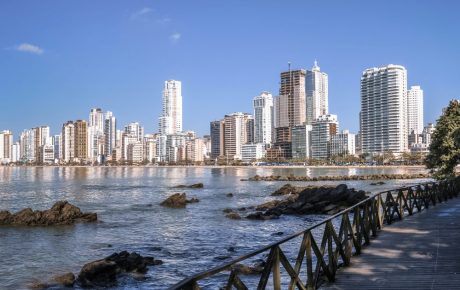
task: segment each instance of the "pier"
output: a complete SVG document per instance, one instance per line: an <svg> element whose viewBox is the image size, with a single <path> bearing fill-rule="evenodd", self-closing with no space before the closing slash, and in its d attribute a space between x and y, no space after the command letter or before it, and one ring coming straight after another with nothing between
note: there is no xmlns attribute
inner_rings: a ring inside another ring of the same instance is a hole
<svg viewBox="0 0 460 290"><path fill-rule="evenodd" d="M209 288L209 280L217 276L226 278L220 285L214 285L213 289L223 286L223 289L310 289L460 289L460 255L457 249L460 236L460 199L454 199L460 192L460 178L448 181L424 183L374 194L357 204L304 230L240 257L221 266L196 274L172 286L170 290ZM244 276L236 266L262 254L266 255L263 268L257 276L257 286L249 287L245 282ZM297 257L288 256L282 249L285 243L299 240Z"/></svg>

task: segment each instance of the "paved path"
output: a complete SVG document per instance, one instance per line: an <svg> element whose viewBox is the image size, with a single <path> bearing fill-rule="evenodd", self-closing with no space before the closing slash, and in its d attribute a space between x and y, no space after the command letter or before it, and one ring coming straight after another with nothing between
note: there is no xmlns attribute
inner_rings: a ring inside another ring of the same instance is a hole
<svg viewBox="0 0 460 290"><path fill-rule="evenodd" d="M460 289L460 198L453 198L446 203L442 203L421 212L405 218L402 222L397 222L384 228L378 235L376 239L371 240L371 245L365 247L360 256L352 257L350 266L339 270L334 283L323 285L322 290L369 289L441 289L445 290Z"/></svg>

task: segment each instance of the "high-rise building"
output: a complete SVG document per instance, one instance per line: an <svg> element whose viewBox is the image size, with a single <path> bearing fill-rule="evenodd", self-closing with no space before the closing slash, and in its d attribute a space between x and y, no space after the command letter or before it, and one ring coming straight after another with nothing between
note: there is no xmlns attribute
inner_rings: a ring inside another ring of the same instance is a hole
<svg viewBox="0 0 460 290"><path fill-rule="evenodd" d="M73 162L75 157L75 126L73 121L67 121L67 122L63 124L62 130L61 137L62 158L64 162Z"/></svg>
<svg viewBox="0 0 460 290"><path fill-rule="evenodd" d="M361 79L361 129L362 153L382 154L386 151L390 151L397 153L406 151L408 147L407 128L407 71L403 66L391 64L383 67L366 69L363 73Z"/></svg>
<svg viewBox="0 0 460 290"><path fill-rule="evenodd" d="M12 152L13 140L13 134L10 130L5 130L0 132L0 163L8 163L12 162L13 156Z"/></svg>
<svg viewBox="0 0 460 290"><path fill-rule="evenodd" d="M94 108L90 110L88 127L95 127L97 132L103 132L104 130L104 114L101 108Z"/></svg>
<svg viewBox="0 0 460 290"><path fill-rule="evenodd" d="M144 137L144 159L148 161L149 163L153 163L156 161L157 155L157 135L155 134L146 134Z"/></svg>
<svg viewBox="0 0 460 290"><path fill-rule="evenodd" d="M348 130L344 130L340 133L338 133L334 135L332 135L330 145L330 156L334 156L334 155L338 156L347 155L355 155L356 152L355 147L356 137L355 139L355 134L350 133Z"/></svg>
<svg viewBox="0 0 460 290"><path fill-rule="evenodd" d="M36 155L36 150L37 152L38 148L36 148L35 135L35 130L33 129L26 129L21 133L20 138L20 157L21 161L26 162L33 163L37 161L38 161L38 159Z"/></svg>
<svg viewBox="0 0 460 290"><path fill-rule="evenodd" d="M423 117L423 90L418 86L411 86L411 89L407 91L407 127L408 131L407 134L411 134L413 130L417 134L422 134L424 128Z"/></svg>
<svg viewBox="0 0 460 290"><path fill-rule="evenodd" d="M263 92L258 96L254 97L253 101L254 115L254 143L272 144L273 140L273 127L274 123L273 112L273 99L272 95L268 92Z"/></svg>
<svg viewBox="0 0 460 290"><path fill-rule="evenodd" d="M181 82L174 80L165 81L162 100L162 114L159 119L159 131L161 135L173 134L178 133L182 131L182 103Z"/></svg>
<svg viewBox="0 0 460 290"><path fill-rule="evenodd" d="M306 102L305 81L306 71L302 69L298 70L289 70L281 73L280 78L281 78L280 85L279 96L275 98L275 127L284 127L288 126L290 127L304 124L306 120Z"/></svg>
<svg viewBox="0 0 460 290"><path fill-rule="evenodd" d="M135 142L127 145L127 161L133 163L139 163L143 162L144 153L143 148L144 150L143 145L141 141L137 141Z"/></svg>
<svg viewBox="0 0 460 290"><path fill-rule="evenodd" d="M224 135L225 137L224 130L225 130L224 125L224 120L219 120L215 121L210 122L210 127L211 149L211 153L210 158L215 159L221 156L225 156L224 147Z"/></svg>
<svg viewBox="0 0 460 290"><path fill-rule="evenodd" d="M311 125L319 116L328 114L328 75L325 73L320 71L320 67L318 65L316 60L312 69L306 71L306 85L305 83L306 91L306 123Z"/></svg>
<svg viewBox="0 0 460 290"><path fill-rule="evenodd" d="M311 138L312 126L310 125L301 125L292 127L292 158L297 159L305 159L310 157Z"/></svg>
<svg viewBox="0 0 460 290"><path fill-rule="evenodd" d="M318 117L312 124L311 142L312 140L311 149L311 157L315 159L325 159L331 157L330 148L330 143L332 136L338 133L339 123L337 119L337 115L329 114Z"/></svg>
<svg viewBox="0 0 460 290"><path fill-rule="evenodd" d="M78 120L74 122L74 134L75 138L74 145L74 151L75 149L74 158L79 158L79 161L88 159L88 151L87 147L88 143L88 123L84 120Z"/></svg>
<svg viewBox="0 0 460 290"><path fill-rule="evenodd" d="M57 161L58 160L62 159L62 149L61 134L57 135L54 135L53 139L54 151L54 157Z"/></svg>
<svg viewBox="0 0 460 290"><path fill-rule="evenodd" d="M124 127L124 133L128 134L137 138L137 141L142 141L144 136L144 128L137 122L132 122L134 123L130 123Z"/></svg>
<svg viewBox="0 0 460 290"><path fill-rule="evenodd" d="M247 162L249 162L256 161L265 157L266 151L265 145L262 143L257 143L255 144L243 144L242 147L242 161Z"/></svg>
<svg viewBox="0 0 460 290"><path fill-rule="evenodd" d="M112 112L108 111L107 111L105 115L104 124L104 131L105 145L104 152L105 156L111 156L112 152L112 151L116 146L116 130L117 132L116 125L116 118L114 117Z"/></svg>
<svg viewBox="0 0 460 290"><path fill-rule="evenodd" d="M250 136L247 124L252 117L251 115L244 113L238 112L224 116L224 156L229 159L241 160L241 149L242 145L248 143Z"/></svg>

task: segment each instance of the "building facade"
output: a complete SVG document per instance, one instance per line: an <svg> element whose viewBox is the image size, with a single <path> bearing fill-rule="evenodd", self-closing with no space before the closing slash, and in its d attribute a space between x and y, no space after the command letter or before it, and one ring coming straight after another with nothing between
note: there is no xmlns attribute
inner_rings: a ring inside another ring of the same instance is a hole
<svg viewBox="0 0 460 290"><path fill-rule="evenodd" d="M330 149L330 156L334 156L355 155L356 153L355 145L356 139L356 135L351 133L347 130L343 130L342 132L331 136Z"/></svg>
<svg viewBox="0 0 460 290"><path fill-rule="evenodd" d="M313 68L306 71L306 115L306 124L311 125L319 116L328 114L328 75L325 73L320 71L320 68L315 60Z"/></svg>
<svg viewBox="0 0 460 290"><path fill-rule="evenodd" d="M422 134L424 127L423 118L424 120L423 107L423 90L418 86L411 86L411 89L407 91L407 127L408 131L407 134L411 134L413 130L417 134Z"/></svg>
<svg viewBox="0 0 460 290"><path fill-rule="evenodd" d="M311 139L312 125L300 125L292 127L292 159L305 159L310 158L311 154Z"/></svg>
<svg viewBox="0 0 460 290"><path fill-rule="evenodd" d="M314 121L312 125L312 129L311 138L312 142L311 147L311 157L315 159L326 159L331 156L330 149L330 143L332 136L338 133L339 123L336 115L329 114L321 116Z"/></svg>
<svg viewBox="0 0 460 290"><path fill-rule="evenodd" d="M162 100L162 114L159 119L159 130L160 134L164 135L173 134L177 133L182 132L182 103L181 82L174 80L165 81Z"/></svg>
<svg viewBox="0 0 460 290"><path fill-rule="evenodd" d="M366 69L363 73L361 79L361 129L362 153L378 154L382 154L386 151L390 151L397 154L406 151L408 147L407 128L407 71L403 66L391 64L383 67Z"/></svg>
<svg viewBox="0 0 460 290"><path fill-rule="evenodd" d="M268 92L262 92L260 95L253 98L254 118L254 143L272 144L273 140L273 129L274 125L273 112L273 99L272 95Z"/></svg>

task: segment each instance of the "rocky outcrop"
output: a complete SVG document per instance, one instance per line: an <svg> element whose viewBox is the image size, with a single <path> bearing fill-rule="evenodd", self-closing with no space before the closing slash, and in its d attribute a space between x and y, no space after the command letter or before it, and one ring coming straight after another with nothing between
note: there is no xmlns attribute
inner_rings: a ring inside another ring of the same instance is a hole
<svg viewBox="0 0 460 290"><path fill-rule="evenodd" d="M236 212L232 211L232 212L227 213L225 216L230 219L239 220L241 219L241 216Z"/></svg>
<svg viewBox="0 0 460 290"><path fill-rule="evenodd" d="M156 260L152 257L144 257L134 252L130 253L125 251L119 253L115 253L103 259L91 262L84 265L81 270L76 281L81 287L108 287L115 286L117 282L117 275L120 273L146 273L148 269L147 266L163 264L161 260Z"/></svg>
<svg viewBox="0 0 460 290"><path fill-rule="evenodd" d="M161 204L163 206L171 208L185 208L188 203L195 203L199 202L198 198L192 198L188 200L187 201L186 194L184 193L175 193L164 200Z"/></svg>
<svg viewBox="0 0 460 290"><path fill-rule="evenodd" d="M296 176L292 175L288 176L277 176L273 175L269 176L262 176L256 175L248 179L240 179L243 181L336 181L359 180L380 180L403 179L409 179L430 178L432 177L430 173L419 173L417 174L384 174L362 175L353 175L331 176L320 176L316 177L300 176Z"/></svg>
<svg viewBox="0 0 460 290"><path fill-rule="evenodd" d="M30 208L24 209L16 213L12 214L8 211L0 211L0 225L10 225L35 226L69 225L78 222L92 222L97 221L97 213L82 213L80 209L66 201L58 201L53 205L51 209L42 211L38 210L34 211Z"/></svg>
<svg viewBox="0 0 460 290"><path fill-rule="evenodd" d="M275 200L269 201L256 207L256 211L246 216L247 219L265 220L279 218L279 216L283 214L294 215L317 214L334 214L361 201L366 198L366 193L363 191L357 191L354 189L349 189L346 184L341 184L336 187L311 187L295 190L299 193L294 193L281 200Z"/></svg>
<svg viewBox="0 0 460 290"><path fill-rule="evenodd" d="M258 274L262 273L266 264L265 261L261 261L256 263L252 266L249 266L241 264L236 264L232 266L232 270L237 273L243 275L249 275Z"/></svg>
<svg viewBox="0 0 460 290"><path fill-rule="evenodd" d="M189 188L193 189L204 188L204 184L202 183L195 183L197 184L185 185L179 185L172 187L175 188Z"/></svg>

